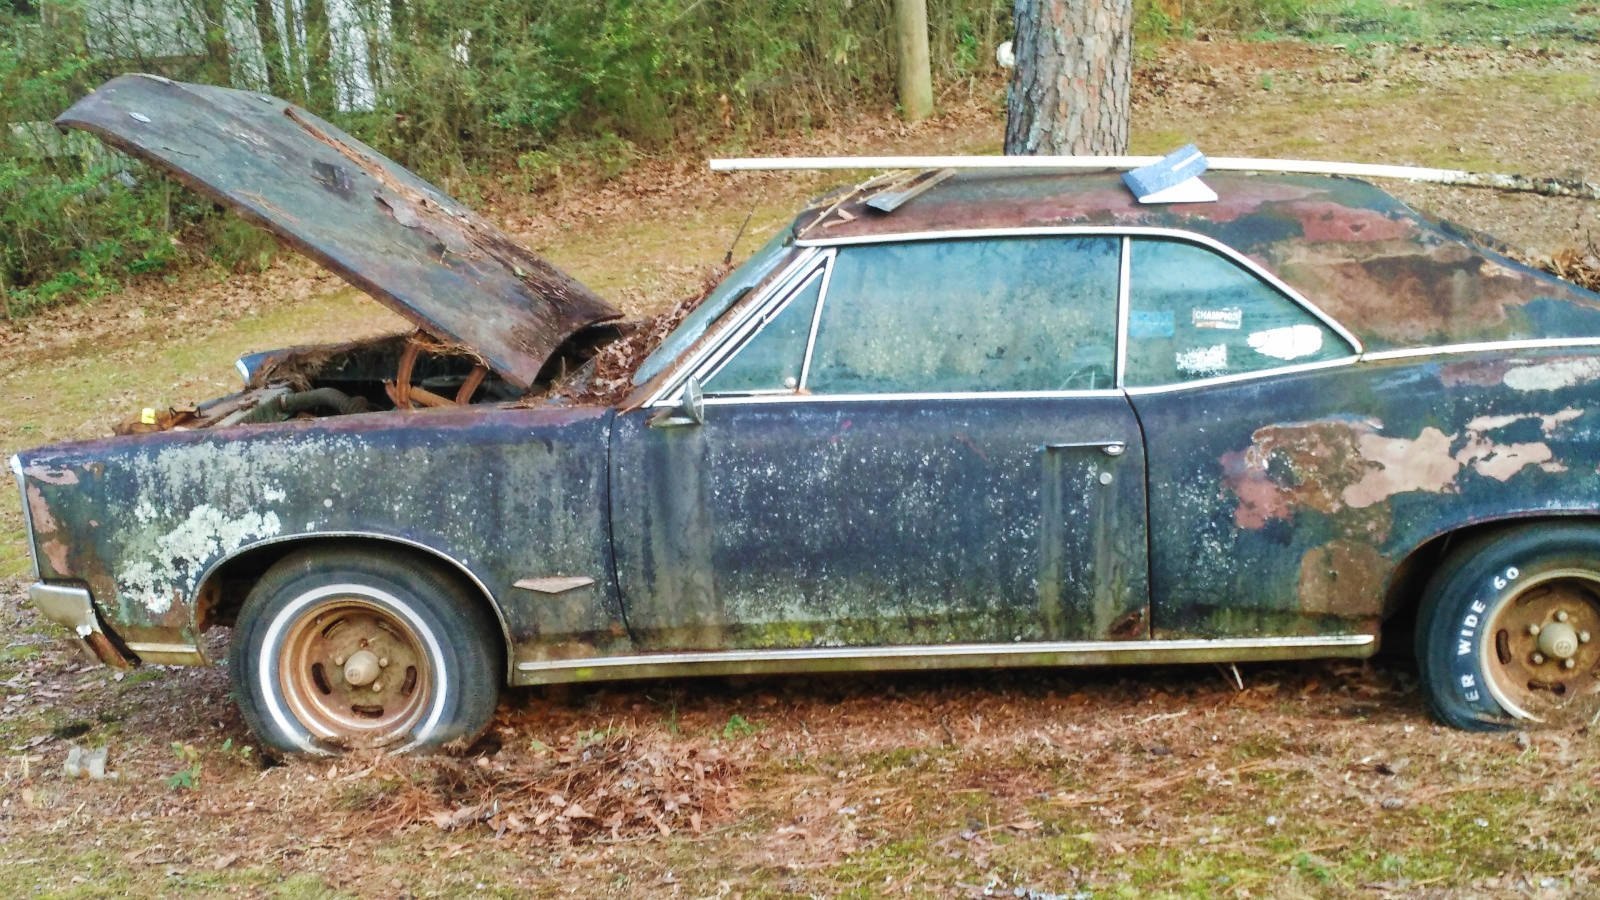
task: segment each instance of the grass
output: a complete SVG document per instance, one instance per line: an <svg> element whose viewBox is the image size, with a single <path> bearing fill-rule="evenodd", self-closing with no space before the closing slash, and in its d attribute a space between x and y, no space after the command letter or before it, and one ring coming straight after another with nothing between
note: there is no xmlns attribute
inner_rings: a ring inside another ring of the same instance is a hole
<svg viewBox="0 0 1600 900"><path fill-rule="evenodd" d="M1279 31L1258 32L1259 37L1289 36L1356 47L1400 43L1458 44L1545 44L1594 40L1600 35L1600 10L1591 3L1572 0L1431 0L1427 2L1399 3L1388 0L1336 0L1306 3Z"/></svg>

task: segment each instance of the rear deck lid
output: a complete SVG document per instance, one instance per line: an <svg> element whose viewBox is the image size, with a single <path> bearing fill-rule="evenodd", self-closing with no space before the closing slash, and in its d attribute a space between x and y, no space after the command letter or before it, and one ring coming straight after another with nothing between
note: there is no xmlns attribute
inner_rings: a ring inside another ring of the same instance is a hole
<svg viewBox="0 0 1600 900"><path fill-rule="evenodd" d="M283 100L257 93L177 82L155 76L133 74L113 79L63 113L56 125L87 130L114 147L155 166L265 228L437 338L467 347L511 384L530 388L546 360L568 336L587 326L619 317L621 313L581 284L517 244L498 229L433 186L327 122Z"/></svg>

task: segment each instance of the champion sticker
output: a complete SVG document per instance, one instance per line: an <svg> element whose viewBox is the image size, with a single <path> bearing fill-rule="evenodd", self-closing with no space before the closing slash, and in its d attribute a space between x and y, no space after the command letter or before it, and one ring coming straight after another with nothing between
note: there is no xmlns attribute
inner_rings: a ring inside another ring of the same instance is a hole
<svg viewBox="0 0 1600 900"><path fill-rule="evenodd" d="M1191 312L1191 325L1197 329L1238 330L1242 327L1243 310L1237 307L1230 308L1206 309L1195 308Z"/></svg>

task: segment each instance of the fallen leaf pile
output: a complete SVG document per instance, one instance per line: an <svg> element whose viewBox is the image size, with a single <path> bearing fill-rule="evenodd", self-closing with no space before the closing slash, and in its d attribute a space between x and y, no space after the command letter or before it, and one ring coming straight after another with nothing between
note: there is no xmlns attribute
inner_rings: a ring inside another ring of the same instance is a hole
<svg viewBox="0 0 1600 900"><path fill-rule="evenodd" d="M1586 248L1568 247L1557 252L1541 267L1559 277L1594 291L1600 291L1600 246L1592 242Z"/></svg>
<svg viewBox="0 0 1600 900"><path fill-rule="evenodd" d="M679 301L666 311L630 325L618 339L602 348L588 364L588 377L577 377L566 380L558 390L559 396L584 404L609 405L621 402L633 389L632 377L641 364L682 321L691 312L701 304L728 272L728 266L716 265L706 270L700 291Z"/></svg>
<svg viewBox="0 0 1600 900"><path fill-rule="evenodd" d="M405 761L386 760L380 767L398 787L377 801L369 819L394 828L427 822L447 832L483 826L498 836L518 835L537 843L572 843L595 839L619 840L686 831L699 834L707 823L729 814L741 767L712 745L676 741L642 740L630 735L574 736L563 745L537 754L506 754L468 759L441 757Z"/></svg>

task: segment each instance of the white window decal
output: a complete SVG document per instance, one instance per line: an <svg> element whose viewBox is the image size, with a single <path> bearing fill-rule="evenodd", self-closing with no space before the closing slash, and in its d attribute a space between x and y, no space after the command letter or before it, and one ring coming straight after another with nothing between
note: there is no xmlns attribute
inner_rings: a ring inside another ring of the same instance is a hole
<svg viewBox="0 0 1600 900"><path fill-rule="evenodd" d="M1323 346L1323 332L1318 326L1309 324L1298 324L1291 326L1269 329L1253 333L1248 336L1249 346L1258 353L1275 359L1289 361L1316 354Z"/></svg>
<svg viewBox="0 0 1600 900"><path fill-rule="evenodd" d="M1228 367L1227 347L1224 343L1210 346L1195 348L1178 352L1175 357L1175 366L1180 373L1204 377L1225 373Z"/></svg>

